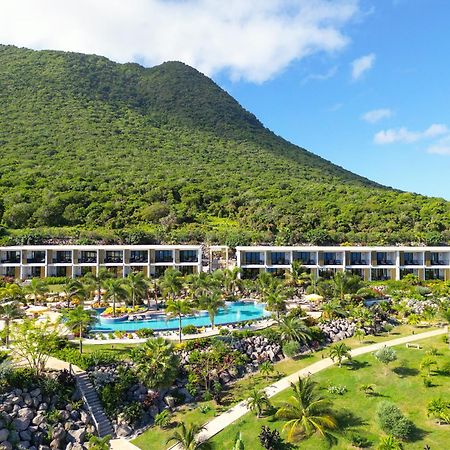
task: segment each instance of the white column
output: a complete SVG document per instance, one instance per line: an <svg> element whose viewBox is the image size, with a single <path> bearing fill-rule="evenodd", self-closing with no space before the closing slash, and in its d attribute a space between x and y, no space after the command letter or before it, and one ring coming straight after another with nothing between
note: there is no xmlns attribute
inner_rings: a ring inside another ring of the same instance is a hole
<svg viewBox="0 0 450 450"><path fill-rule="evenodd" d="M396 254L396 265L395 270L396 276L396 280L400 280L400 251L397 251Z"/></svg>

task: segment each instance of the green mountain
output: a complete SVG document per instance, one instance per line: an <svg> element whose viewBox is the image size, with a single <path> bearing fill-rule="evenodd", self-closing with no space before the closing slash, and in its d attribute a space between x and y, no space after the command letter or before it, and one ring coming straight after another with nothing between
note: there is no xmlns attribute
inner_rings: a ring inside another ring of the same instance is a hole
<svg viewBox="0 0 450 450"><path fill-rule="evenodd" d="M135 64L118 64L98 56L52 51L35 51L0 45L0 197L1 243L44 241L69 238L79 242L102 241L142 242L207 241L233 244L254 242L301 243L377 243L416 242L441 243L449 241L450 203L440 199L402 192L384 187L354 174L276 136L211 80L194 69L179 62L170 62L148 69Z"/></svg>

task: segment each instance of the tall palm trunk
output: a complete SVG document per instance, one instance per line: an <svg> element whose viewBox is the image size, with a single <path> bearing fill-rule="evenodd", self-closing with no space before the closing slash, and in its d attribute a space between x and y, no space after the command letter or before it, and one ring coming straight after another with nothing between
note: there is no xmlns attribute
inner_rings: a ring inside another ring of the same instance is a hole
<svg viewBox="0 0 450 450"><path fill-rule="evenodd" d="M5 344L6 348L9 348L9 341L10 327L10 323L9 319L5 318L5 328L4 326L5 334Z"/></svg>
<svg viewBox="0 0 450 450"><path fill-rule="evenodd" d="M79 349L81 355L83 350L82 345L82 324L80 324L79 333Z"/></svg>
<svg viewBox="0 0 450 450"><path fill-rule="evenodd" d="M181 344L182 340L182 318L180 313L179 318L179 341Z"/></svg>
<svg viewBox="0 0 450 450"><path fill-rule="evenodd" d="M116 315L116 296L117 295L113 294L113 317L117 316Z"/></svg>

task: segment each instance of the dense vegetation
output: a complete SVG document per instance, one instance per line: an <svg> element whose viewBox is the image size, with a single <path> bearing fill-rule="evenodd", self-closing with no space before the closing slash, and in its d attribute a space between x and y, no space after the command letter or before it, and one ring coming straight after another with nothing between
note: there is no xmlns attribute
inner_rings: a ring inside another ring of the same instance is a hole
<svg viewBox="0 0 450 450"><path fill-rule="evenodd" d="M67 238L82 243L97 241L130 243L218 241L232 245L254 242L301 243L445 243L449 242L450 206L445 200L396 191L355 175L276 136L208 78L184 64L171 62L147 69L135 64L116 64L102 57L52 51L35 51L0 45L0 214L2 243L32 243Z"/></svg>

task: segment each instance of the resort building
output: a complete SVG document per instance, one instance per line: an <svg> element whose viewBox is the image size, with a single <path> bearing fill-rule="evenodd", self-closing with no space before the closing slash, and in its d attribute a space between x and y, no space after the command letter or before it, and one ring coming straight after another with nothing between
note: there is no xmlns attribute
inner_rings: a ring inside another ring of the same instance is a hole
<svg viewBox="0 0 450 450"><path fill-rule="evenodd" d="M237 266L242 268L242 278L254 278L263 270L277 275L282 275L291 268L293 262L297 262L318 276L328 276L338 271L348 271L358 275L363 279L369 281L398 280L409 274L413 274L424 280L438 279L443 280L450 280L450 247L389 247L333 246L327 247L299 246L284 247L270 246L241 246L236 248Z"/></svg>
<svg viewBox="0 0 450 450"><path fill-rule="evenodd" d="M196 273L202 271L202 247L198 245L52 245L43 245L41 246L22 246L0 247L0 276L9 276L19 279L28 279L36 277L70 277L74 278L82 276L88 272L98 273L100 268L105 268L122 278L132 271L142 271L146 276L158 277L169 267L177 268L184 274Z"/></svg>

